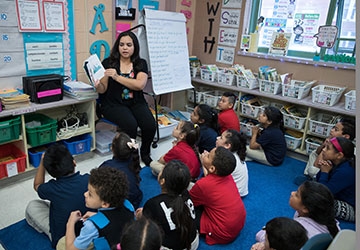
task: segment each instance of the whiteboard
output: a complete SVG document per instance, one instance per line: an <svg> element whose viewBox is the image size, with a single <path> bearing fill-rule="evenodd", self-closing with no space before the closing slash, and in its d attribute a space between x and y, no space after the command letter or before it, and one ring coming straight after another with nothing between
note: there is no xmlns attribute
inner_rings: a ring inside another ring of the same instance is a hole
<svg viewBox="0 0 360 250"><path fill-rule="evenodd" d="M152 82L152 86L154 94L158 95L192 88L189 64L189 59L188 44L186 30L186 19L184 14L173 12L148 9L144 9L139 19L139 23L145 25L145 31L139 31L138 34L140 45L140 56L145 59L150 67Z"/></svg>

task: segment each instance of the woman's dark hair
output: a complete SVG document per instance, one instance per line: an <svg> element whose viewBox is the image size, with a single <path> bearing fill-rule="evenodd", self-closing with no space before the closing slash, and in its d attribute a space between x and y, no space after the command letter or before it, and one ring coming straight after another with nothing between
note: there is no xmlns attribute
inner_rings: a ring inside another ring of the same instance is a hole
<svg viewBox="0 0 360 250"><path fill-rule="evenodd" d="M139 174L141 169L138 149L130 145L129 147L128 143L132 144L132 141L129 135L124 132L118 132L120 133L116 133L115 137L113 139L112 143L112 147L113 157L118 160L121 161L129 161L129 163L128 167L131 171L135 173L136 176L138 181L140 182L140 178Z"/></svg>
<svg viewBox="0 0 360 250"><path fill-rule="evenodd" d="M307 208L308 212L306 216L312 219L316 222L323 225L327 226L330 233L333 237L338 233L338 229L335 218L334 199L332 192L324 185L320 183L313 181L305 181L299 188L301 200L303 205Z"/></svg>
<svg viewBox="0 0 360 250"><path fill-rule="evenodd" d="M342 150L342 152L344 155L345 160L348 160L353 167L355 167L355 156L354 151L355 153L355 147L352 141L344 137L336 137L329 140L337 140ZM340 152L339 151L335 146L334 149L336 152Z"/></svg>
<svg viewBox="0 0 360 250"><path fill-rule="evenodd" d="M178 160L172 160L166 164L159 177L159 179L165 179L164 187L168 195L172 197L172 201L170 205L173 210L171 217L174 222L176 226L176 231L180 233L180 237L182 245L181 248L185 248L190 249L192 241L191 238L193 225L194 221L193 221L190 209L186 203L189 198L189 195L187 195L187 188L190 182L191 177L189 169L184 163Z"/></svg>
<svg viewBox="0 0 360 250"><path fill-rule="evenodd" d="M197 107L197 112L199 116L199 119L205 120L203 124L214 129L217 133L219 132L218 119L218 115L216 109L209 106L210 105L204 104L199 104Z"/></svg>
<svg viewBox="0 0 360 250"><path fill-rule="evenodd" d="M228 130L227 129L225 135L226 143L231 145L229 149L232 152L237 152L241 161L245 161L246 155L246 149L247 139L246 135L243 134L238 132L238 131L231 129Z"/></svg>
<svg viewBox="0 0 360 250"><path fill-rule="evenodd" d="M196 146L196 142L198 141L200 134L200 127L196 124L194 124L190 121L181 121L179 125L180 125L180 129L181 133L185 133L185 139L184 139L189 146L191 146L195 153L197 157L199 162L201 163L198 150Z"/></svg>
<svg viewBox="0 0 360 250"><path fill-rule="evenodd" d="M44 155L43 162L44 167L46 170L52 177L57 178L69 175L70 174L74 173L74 169L75 165L73 156L71 154L67 148L63 144L57 143L49 146L46 150Z"/></svg>
<svg viewBox="0 0 360 250"><path fill-rule="evenodd" d="M266 230L267 238L269 242L270 247L277 250L300 250L305 243L308 239L306 229L298 222L292 219L284 217L277 217L267 222L265 230Z"/></svg>
<svg viewBox="0 0 360 250"><path fill-rule="evenodd" d="M159 250L162 244L162 232L159 226L153 221L149 219L144 216L143 215L140 219L136 220L131 223L126 225L123 230L120 242L121 250ZM118 248L114 245L111 249L115 250Z"/></svg>
<svg viewBox="0 0 360 250"><path fill-rule="evenodd" d="M119 49L120 39L123 37L128 36L132 39L134 48L133 56L132 54L131 58L131 62L135 64L133 65L137 65L136 61L140 59L140 54L139 56L140 51L140 47L139 42L137 37L133 32L129 31L125 31L125 32L120 33L113 46L111 50L110 57L110 65L111 67L115 67L119 65L120 59L120 54Z"/></svg>
<svg viewBox="0 0 360 250"><path fill-rule="evenodd" d="M273 127L277 127L281 129L283 132L285 131L283 123L283 115L278 108L271 106L266 106L263 111L267 117L270 122L271 120L271 124L269 126Z"/></svg>

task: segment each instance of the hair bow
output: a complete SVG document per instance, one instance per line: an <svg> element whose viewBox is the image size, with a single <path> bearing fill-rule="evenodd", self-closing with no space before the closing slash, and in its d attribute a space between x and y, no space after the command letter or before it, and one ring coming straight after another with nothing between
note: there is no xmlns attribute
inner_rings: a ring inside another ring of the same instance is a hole
<svg viewBox="0 0 360 250"><path fill-rule="evenodd" d="M131 149L138 149L139 145L139 144L136 143L135 139L132 139L131 137L131 142L127 142L128 147Z"/></svg>

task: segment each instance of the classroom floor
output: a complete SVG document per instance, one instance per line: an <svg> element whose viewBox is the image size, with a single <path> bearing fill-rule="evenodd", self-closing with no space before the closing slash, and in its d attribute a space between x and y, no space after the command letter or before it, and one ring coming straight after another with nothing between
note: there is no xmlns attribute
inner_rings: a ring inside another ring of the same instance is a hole
<svg viewBox="0 0 360 250"><path fill-rule="evenodd" d="M0 229L4 228L25 218L25 209L29 201L39 198L33 188L33 177L37 171L32 171L33 175L29 178L23 180L17 181L13 184L3 187L0 179L0 204L2 204L0 211ZM77 163L76 169L82 173L88 173L92 168L97 167L104 161L111 158L112 154L102 155L95 152L85 153L84 155L74 156ZM152 149L152 153L151 155L153 159L157 159L171 148L173 139L172 136L159 140L157 149ZM45 180L49 180L49 175L47 175ZM4 250L3 249L0 243L0 250ZM137 141L142 141L139 137ZM142 167L144 165L141 161Z"/></svg>

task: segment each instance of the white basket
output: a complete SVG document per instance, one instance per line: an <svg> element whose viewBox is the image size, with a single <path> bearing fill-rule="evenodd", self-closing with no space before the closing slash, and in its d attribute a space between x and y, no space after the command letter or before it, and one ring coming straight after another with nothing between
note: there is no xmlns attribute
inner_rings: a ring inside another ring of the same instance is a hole
<svg viewBox="0 0 360 250"><path fill-rule="evenodd" d="M281 108L280 110L283 115L283 118L284 126L288 128L291 128L300 130L304 128L305 120L306 122L306 117L302 117L289 114L283 109L285 108ZM299 109L297 110L303 114L306 114L307 110L305 109Z"/></svg>
<svg viewBox="0 0 360 250"><path fill-rule="evenodd" d="M240 121L240 132L241 132L247 136L250 137L252 136L252 125L250 125L242 121Z"/></svg>
<svg viewBox="0 0 360 250"><path fill-rule="evenodd" d="M306 97L309 93L313 84L316 82L314 81L310 82L298 81L292 81L291 84L282 84L282 96L292 97L293 98L302 99Z"/></svg>
<svg viewBox="0 0 360 250"><path fill-rule="evenodd" d="M195 96L196 100L195 98L196 103L198 103L202 102L203 98L203 93L205 93L207 92L203 92L195 90L196 94ZM187 92L187 97L188 101L194 103L194 89L188 89Z"/></svg>
<svg viewBox="0 0 360 250"><path fill-rule="evenodd" d="M213 91L215 92L211 92L203 93L203 99L204 103L210 106L211 107L216 107L220 98L221 98L221 94L220 96L217 91Z"/></svg>
<svg viewBox="0 0 360 250"><path fill-rule="evenodd" d="M324 85L319 85L312 88L312 102L315 103L323 104L331 106L335 105L340 99L342 94L345 90L346 88Z"/></svg>
<svg viewBox="0 0 360 250"><path fill-rule="evenodd" d="M198 67L194 67L190 66L190 73L192 78L195 78L197 75L198 71Z"/></svg>
<svg viewBox="0 0 360 250"><path fill-rule="evenodd" d="M205 69L202 69L201 67L200 72L201 80L214 82L215 80L216 82L217 73L214 71L209 70Z"/></svg>
<svg viewBox="0 0 360 250"><path fill-rule="evenodd" d="M270 93L275 95L280 93L281 91L281 87L282 83L280 82L276 82L262 79L258 79L259 83L259 88L260 92Z"/></svg>
<svg viewBox="0 0 360 250"><path fill-rule="evenodd" d="M310 138L306 138L305 143L306 141L306 152L308 155L312 153L311 152L317 149L321 144L316 143L311 141L311 139Z"/></svg>
<svg viewBox="0 0 360 250"><path fill-rule="evenodd" d="M236 83L237 87L244 87L250 89L254 89L259 88L259 84L258 79L249 79L243 76L237 75L236 76Z"/></svg>
<svg viewBox="0 0 360 250"><path fill-rule="evenodd" d="M194 111L194 107L191 107L187 105L185 105L185 111L190 113L190 114Z"/></svg>
<svg viewBox="0 0 360 250"><path fill-rule="evenodd" d="M241 103L241 110L242 114L246 115L250 117L257 118L260 111L262 111L262 110L264 106L256 106L249 104L245 103Z"/></svg>
<svg viewBox="0 0 360 250"><path fill-rule="evenodd" d="M234 81L234 74L230 72L226 73L219 71L217 73L217 80L219 84L230 85L230 86L233 85Z"/></svg>
<svg viewBox="0 0 360 250"><path fill-rule="evenodd" d="M296 149L300 146L302 138L296 138L292 136L288 135L285 135L286 145L287 143L287 148L291 150L295 150Z"/></svg>
<svg viewBox="0 0 360 250"><path fill-rule="evenodd" d="M353 90L349 91L349 92L345 94L345 109L348 110L355 110L356 108L356 91L354 90Z"/></svg>
<svg viewBox="0 0 360 250"><path fill-rule="evenodd" d="M337 122L332 122L333 118L333 116L331 115L320 113L313 116L309 119L309 132L312 134L324 137L328 137L330 134L331 129L333 128L336 123Z"/></svg>

